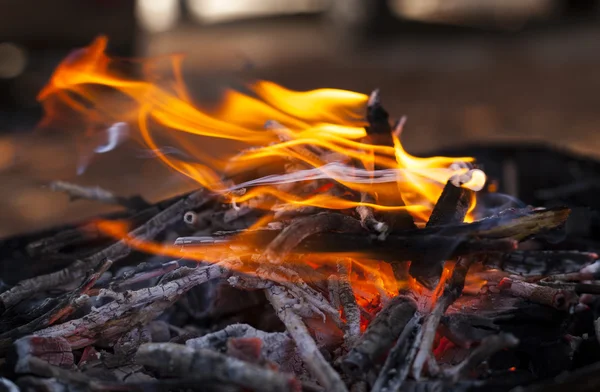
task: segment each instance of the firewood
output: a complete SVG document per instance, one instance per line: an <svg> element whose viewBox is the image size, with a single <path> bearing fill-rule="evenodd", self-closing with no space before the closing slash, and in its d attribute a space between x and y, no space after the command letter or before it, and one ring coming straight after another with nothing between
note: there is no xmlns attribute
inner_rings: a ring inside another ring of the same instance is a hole
<svg viewBox="0 0 600 392"><path fill-rule="evenodd" d="M280 373L267 369L205 349L197 349L171 343L148 343L141 346L136 356L137 363L153 368L165 375L194 379L198 381L216 381L224 383L229 383L253 390L269 392L290 391L300 391L301 385L293 375Z"/></svg>
<svg viewBox="0 0 600 392"><path fill-rule="evenodd" d="M0 294L0 310L10 307L37 292L44 291L65 283L75 281L82 278L86 270L95 267L106 260L118 261L129 254L131 249L126 241L121 240L81 261L77 261L64 269L53 273L39 276L19 282L16 286ZM193 193L160 212L144 224L130 232L128 236L142 240L149 240L163 231L171 224L176 221L181 220L184 213L191 209L200 207L213 197L202 190Z"/></svg>
<svg viewBox="0 0 600 392"><path fill-rule="evenodd" d="M559 310L571 310L578 302L578 296L573 292L540 285L533 283L524 282L516 279L503 278L498 285L498 288L515 296L523 298L536 303L553 307Z"/></svg>
<svg viewBox="0 0 600 392"><path fill-rule="evenodd" d="M237 260L230 260L208 266L196 268L190 271L184 276L154 287L122 293L115 293L105 289L101 294L115 299L111 302L94 310L83 318L72 320L37 331L35 335L53 337L59 336L66 339L73 349L84 347L102 339L110 340L139 325L143 325L155 318L160 314L188 290L195 286L213 279L225 278L230 274L230 270L235 268ZM131 311L138 308L137 312Z"/></svg>
<svg viewBox="0 0 600 392"><path fill-rule="evenodd" d="M463 290L467 273L474 259L467 257L460 257L456 263L452 274L445 284L443 292L436 302L431 313L426 316L423 328L423 337L419 345L419 348L412 366L412 374L415 379L419 380L425 363L429 361L436 333L442 317L450 305L459 298Z"/></svg>
<svg viewBox="0 0 600 392"><path fill-rule="evenodd" d="M308 331L306 326L300 317L295 313L294 309L299 304L292 298L282 286L275 285L265 290L265 294L275 310L278 316L284 324L288 332L295 342L299 353L306 366L313 375L327 391L342 392L347 392L347 388L338 374L325 359Z"/></svg>
<svg viewBox="0 0 600 392"><path fill-rule="evenodd" d="M417 349L422 337L422 317L416 314L411 321L406 326L388 356L372 388L372 392L395 391L400 390L404 382L410 371L410 366L417 352Z"/></svg>
<svg viewBox="0 0 600 392"><path fill-rule="evenodd" d="M479 259L485 265L490 268L496 268L514 274L525 276L544 276L556 274L563 274L575 272L587 265L598 259L597 253L573 251L551 251L525 251L503 252L489 252L482 254Z"/></svg>
<svg viewBox="0 0 600 392"><path fill-rule="evenodd" d="M112 264L112 260L106 260L105 262L97 266L95 271L93 271L83 283L76 289L51 302L53 306L48 310L39 315L32 320L25 324L0 334L0 353L7 349L12 340L31 333L41 328L46 327L67 316L75 310L83 297L86 297L86 293L94 284L97 280Z"/></svg>
<svg viewBox="0 0 600 392"><path fill-rule="evenodd" d="M397 296L388 303L377 315L370 323L366 330L349 353L342 359L342 368L348 376L355 379L363 377L365 372L374 366L374 364L389 348L402 332L415 313L418 306L412 298L405 296Z"/></svg>
<svg viewBox="0 0 600 392"><path fill-rule="evenodd" d="M41 359L52 365L65 368L70 368L74 367L74 357L69 343L63 337L50 337L26 336L15 341L14 346L17 360L14 365L17 372L24 373L28 373L27 367L29 357L33 356Z"/></svg>
<svg viewBox="0 0 600 392"><path fill-rule="evenodd" d="M337 264L339 283L339 296L344 316L346 320L346 325L344 337L345 341L345 345L349 348L353 347L355 342L359 338L361 333L360 320L360 311L354 295L354 292L350 282L350 274L352 262L350 259L338 259Z"/></svg>
<svg viewBox="0 0 600 392"><path fill-rule="evenodd" d="M493 251L515 251L518 243L511 239L484 239L435 235L422 235L416 231L407 236L392 234L381 240L363 234L341 233L332 232L315 234L307 238L293 250L297 253L351 253L360 252L365 257L392 263L397 262L415 260L432 249L442 248L448 250L448 259L470 254L475 254ZM184 255L186 250L193 252L195 247L211 244L221 244L231 242L231 237L211 236L209 237L181 237L176 240L175 245L181 245ZM259 230L246 233L244 238L255 247L257 252L278 234L270 230Z"/></svg>
<svg viewBox="0 0 600 392"><path fill-rule="evenodd" d="M550 380L542 381L526 387L520 386L515 388L510 392L561 392L567 390L571 392L590 392L598 390L600 386L600 362L596 362L571 372L560 374Z"/></svg>
<svg viewBox="0 0 600 392"><path fill-rule="evenodd" d="M519 340L511 334L502 334L490 336L484 339L478 347L470 353L470 354L464 361L453 367L444 371L445 376L449 378L454 382L458 381L466 375L469 371L494 354L502 350L515 347L519 344Z"/></svg>
<svg viewBox="0 0 600 392"><path fill-rule="evenodd" d="M430 228L462 223L467 213L473 193L472 191L461 186L462 184L452 177L446 184L433 209L426 226ZM414 260L410 267L410 274L420 283L432 291L437 285L441 276L448 251L442 248L438 248L424 255L421 263Z"/></svg>
<svg viewBox="0 0 600 392"><path fill-rule="evenodd" d="M317 233L332 231L359 232L363 230L359 222L351 217L345 215L334 213L321 213L296 219L275 238L269 244L265 252L266 259L274 263L280 263L286 255L306 238Z"/></svg>
<svg viewBox="0 0 600 392"><path fill-rule="evenodd" d="M186 341L186 346L196 349L211 349L217 351L224 351L229 339L234 338L255 338L260 339L263 343L261 350L262 357L271 362L279 365L282 371L297 374L303 373L302 361L299 355L298 350L293 340L288 333L276 332L265 332L254 328L246 324L232 324L219 331Z"/></svg>

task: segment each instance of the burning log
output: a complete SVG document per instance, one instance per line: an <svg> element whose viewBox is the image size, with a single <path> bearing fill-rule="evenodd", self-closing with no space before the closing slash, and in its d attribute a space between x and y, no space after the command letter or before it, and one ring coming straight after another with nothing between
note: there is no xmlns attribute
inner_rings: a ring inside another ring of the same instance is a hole
<svg viewBox="0 0 600 392"><path fill-rule="evenodd" d="M171 343L150 343L142 346L137 353L136 361L141 364L156 369L163 374L201 381L215 381L228 384L229 383L253 390L269 392L290 391L300 391L300 384L293 375L280 373L267 369L205 349L196 349Z"/></svg>
<svg viewBox="0 0 600 392"><path fill-rule="evenodd" d="M342 367L348 376L354 378L361 378L389 348L405 328L417 310L417 304L413 299L407 296L397 296L388 303L377 315L369 325L366 330L349 353L342 359Z"/></svg>
<svg viewBox="0 0 600 392"><path fill-rule="evenodd" d="M439 235L423 235L419 232L411 232L407 235L390 234L384 239L376 239L363 234L341 233L332 232L315 234L307 238L293 250L297 253L349 253L360 252L367 258L377 259L391 263L418 259L420 255L433 249L440 248L448 249L448 259L470 254L476 254L497 251L503 252L516 250L517 244L513 239L485 239ZM195 247L211 244L226 243L230 241L227 237L214 236L210 237L179 237L174 244L182 246L184 251L188 249L193 252ZM259 250L263 243L267 243L277 234L275 230L259 230L246 233L244 238L249 241Z"/></svg>
<svg viewBox="0 0 600 392"><path fill-rule="evenodd" d="M480 260L485 265L490 268L496 268L514 274L525 276L545 276L559 273L563 274L575 272L598 259L598 254L589 252L569 251L515 251L513 252L488 252L481 255Z"/></svg>
<svg viewBox="0 0 600 392"><path fill-rule="evenodd" d="M297 345L299 354L302 358L306 366L323 387L328 391L343 392L348 390L337 373L325 359L308 331L306 326L300 317L296 314L294 310L299 304L290 297L285 289L280 286L274 285L265 290L266 296L273 306L278 316L284 324Z"/></svg>
<svg viewBox="0 0 600 392"><path fill-rule="evenodd" d="M506 291L515 296L523 298L533 302L553 307L559 310L568 310L575 306L578 302L578 296L573 292L521 281L519 280L507 278L503 278L498 285L501 290Z"/></svg>
<svg viewBox="0 0 600 392"><path fill-rule="evenodd" d="M433 210L427 223L426 227L437 227L455 224L459 224L463 222L469 208L472 197L474 197L472 191L466 188L462 187L462 183L459 178L453 176L446 184ZM445 256L448 252L446 249L440 248L438 250L427 253L422 262L415 262L411 263L409 273L420 283L432 291L437 285L443 270L443 265L445 261Z"/></svg>

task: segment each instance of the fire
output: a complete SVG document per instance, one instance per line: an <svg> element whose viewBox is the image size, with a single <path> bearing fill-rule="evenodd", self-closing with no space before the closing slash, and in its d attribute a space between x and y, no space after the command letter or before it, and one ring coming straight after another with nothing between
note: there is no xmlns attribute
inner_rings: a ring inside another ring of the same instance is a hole
<svg viewBox="0 0 600 392"><path fill-rule="evenodd" d="M400 141L401 122L392 135L389 145L369 144L364 115L369 96L361 93L334 89L321 89L303 92L293 91L270 82L260 81L248 86L251 93L247 95L232 90L226 92L220 106L215 109L197 107L189 96L181 75L181 56L168 57L172 71L170 79L156 73L155 65L166 58L138 62L112 58L105 54L107 39L101 36L88 47L75 52L61 63L48 84L39 94L47 115L42 125L65 125L67 119L85 125L88 135L117 123L129 125L129 135L154 152L164 164L235 205L252 202L252 207L271 212L276 204L279 209L293 209L305 206L347 211L359 206L368 206L379 211L408 211L418 224L426 222L447 181L456 176L468 176L461 186L474 190L482 189L486 179L483 172L469 168L473 158L415 157L406 152ZM362 302L370 300L372 294L380 295L397 290L389 281L389 266L371 266L352 277ZM183 257L178 247L160 246L128 237L122 225L105 222L103 230L144 251ZM215 140L226 140L241 146L238 155L211 157L205 144ZM206 261L217 261L224 250L223 246L213 246L198 254L185 253L185 257ZM185 154L187 160L164 152L164 146L173 147ZM133 64L141 68L140 74L127 72ZM360 192L371 195L371 201L361 201ZM252 175L271 167L278 168L266 174ZM265 225L273 215L267 213L260 223ZM370 275L378 277L376 285L366 276ZM388 201L384 204L377 202L382 196ZM336 195L332 189L345 189ZM476 205L473 198L470 210Z"/></svg>

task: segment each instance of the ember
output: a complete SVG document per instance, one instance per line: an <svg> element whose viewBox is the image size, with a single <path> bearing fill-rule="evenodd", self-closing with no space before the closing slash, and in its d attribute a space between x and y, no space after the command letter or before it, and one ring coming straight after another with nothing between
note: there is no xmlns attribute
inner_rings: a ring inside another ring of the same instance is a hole
<svg viewBox="0 0 600 392"><path fill-rule="evenodd" d="M407 119L401 118L393 127L376 90L370 95L331 89L296 92L263 80L250 86L251 96L228 90L220 109L200 109L191 102L181 79L178 59L173 59L173 79L167 82L152 72L152 61L141 62L142 78L126 76L124 62L105 55L106 40L102 38L65 59L39 97L47 112L42 128L69 123L87 127L88 133L76 136L89 145L99 132L108 132L108 140L93 146L96 154L115 149L126 136L137 140L169 167L197 182L200 190L152 205L139 198L124 198L104 190L56 181L51 188L73 196L121 206L125 210L78 226L5 241L2 251L13 260L53 264L47 271L23 280L0 294L2 317L0 347L5 356L15 344L16 355L7 357L24 388L125 390L154 389L185 389L200 381L207 390L292 390L359 391L508 389L554 373L541 365L536 349L561 344L561 358L572 358L595 327L573 319L588 311L598 293L596 253L552 248L545 235L558 233L570 215L568 207L508 209L492 215L477 205L478 193L486 188L486 176L471 157L415 157L407 153L399 140ZM221 138L242 146L237 154L213 157L206 152L206 142Z"/></svg>

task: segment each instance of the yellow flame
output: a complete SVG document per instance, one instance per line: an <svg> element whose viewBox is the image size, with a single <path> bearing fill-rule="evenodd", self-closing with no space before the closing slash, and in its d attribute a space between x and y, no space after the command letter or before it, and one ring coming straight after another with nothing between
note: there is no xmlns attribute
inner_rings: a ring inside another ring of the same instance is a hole
<svg viewBox="0 0 600 392"><path fill-rule="evenodd" d="M270 210L276 202L291 208L311 206L327 209L350 210L361 205L381 211L407 210L417 222L426 222L445 184L452 176L465 174L467 169L450 167L455 162L472 162L474 158L416 157L406 153L396 132L391 135L391 145L372 145L365 129L365 114L368 96L357 92L333 89L321 89L302 92L290 90L271 82L260 81L248 86L253 96L230 90L226 92L219 107L210 109L195 105L184 84L181 72L181 56L167 57L172 68L171 80L156 74L155 64L159 59L141 61L141 76L133 76L124 60L111 58L105 54L107 39L101 36L89 46L72 54L59 65L49 83L38 95L46 111L45 125L78 121L83 125L87 136L104 125L117 121L127 122L135 131L133 136L148 148L157 151L157 157L170 168L190 178L211 191L222 193L224 199L237 203L252 202L254 207ZM237 175L253 178L254 170L267 170L271 164L280 169L287 163L294 163L293 168L317 169L327 177L320 185L336 184L345 191L334 195L321 185L310 192L302 189L302 178L297 186L264 185L249 187L243 195L228 191ZM106 223L102 229L144 251L182 257L181 250L129 238L122 227ZM359 181L351 176L343 177L328 168L329 159L340 160L350 171L362 169L372 174L369 181ZM241 153L212 157L207 143L218 139L239 143ZM380 277L387 288L397 285L390 277L389 266L369 267L372 263L362 263L359 255L353 255L358 266ZM206 261L216 261L224 251L231 252L231 247L211 246L196 254L185 253L185 257ZM395 180L380 183L374 180L376 170L394 169L399 177ZM164 145L174 146L192 158L185 160L159 152ZM484 172L478 172L463 186L479 190L485 182ZM373 202L360 201L360 192L371 194ZM272 219L272 214L266 214L256 225L264 225ZM369 283L362 279L360 285L368 288ZM385 204L378 202L380 197L386 200ZM470 210L475 206L474 198Z"/></svg>

